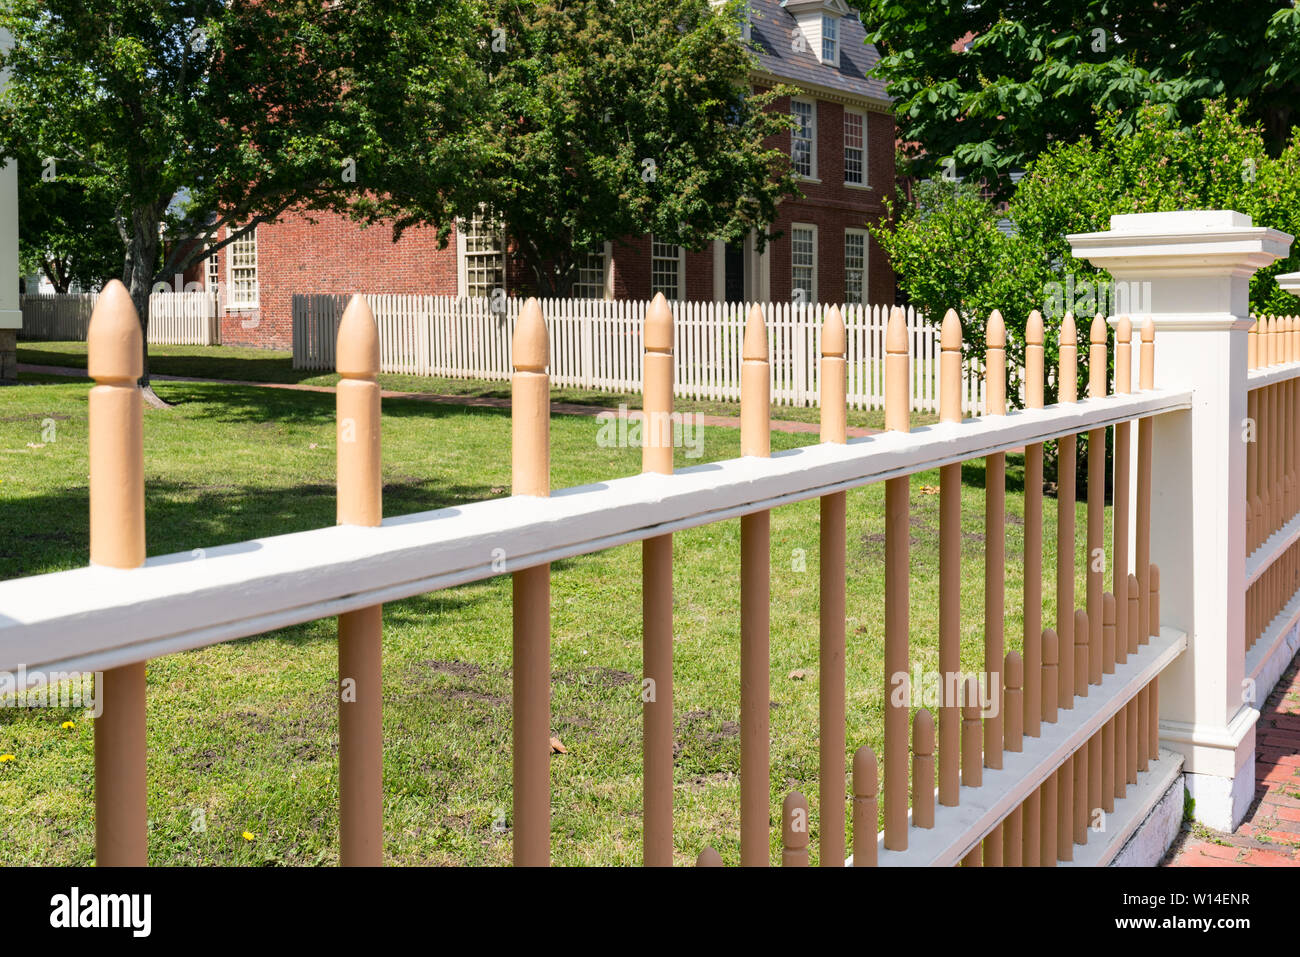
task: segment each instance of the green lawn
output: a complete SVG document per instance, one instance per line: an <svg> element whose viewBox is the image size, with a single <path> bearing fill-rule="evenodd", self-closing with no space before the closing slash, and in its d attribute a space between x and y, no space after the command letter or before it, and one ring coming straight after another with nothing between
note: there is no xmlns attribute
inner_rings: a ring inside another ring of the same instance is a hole
<svg viewBox="0 0 1300 957"><path fill-rule="evenodd" d="M327 620L151 662L148 670L150 862L154 864L337 863L336 624ZM384 630L386 858L391 864L508 863L510 798L510 597L508 580L500 578L387 605ZM175 409L146 412L145 435L149 554L156 555L333 524L335 440L333 395L162 381L156 389ZM640 862L640 628L639 545L559 563L553 572L553 730L569 751L553 758L553 857L557 864L635 864ZM677 775L675 825L677 860L685 864L711 843L729 864L738 862L738 520L675 536ZM28 384L0 392L0 578L81 566L87 558L86 381L22 376ZM93 855L92 725L80 712L2 709L0 718L0 779L1 863L89 864ZM812 800L816 859L818 504L810 501L774 512L772 524L771 792L774 823L785 793L797 787ZM386 401L383 420L385 512L389 516L503 495L509 488L509 413L416 401ZM849 496L849 749L882 742L883 487L873 485ZM912 661L936 669L938 496L920 490L939 481L932 472L914 477L912 559ZM640 469L639 449L601 449L590 417L552 418L554 488L632 474ZM982 666L983 463L963 467L963 668ZM1021 625L1022 464L1013 457L1008 485L1007 645L1018 648ZM704 461L738 455L739 430L719 427L705 431ZM210 360L178 351L155 360L157 370L211 375ZM240 378L283 379L288 363L255 353L229 363L265 363ZM772 434L774 451L807 443L816 435ZM24 347L24 361L51 361L54 349ZM1054 582L1053 552L1046 551L1044 582ZM1047 540L1054 536L1055 503L1048 501ZM1049 583L1045 621L1055 620Z"/></svg>

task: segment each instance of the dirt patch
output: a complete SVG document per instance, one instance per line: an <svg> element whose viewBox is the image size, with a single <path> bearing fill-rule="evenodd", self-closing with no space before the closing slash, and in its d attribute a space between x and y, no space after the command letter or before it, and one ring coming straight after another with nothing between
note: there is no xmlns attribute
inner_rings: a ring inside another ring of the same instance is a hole
<svg viewBox="0 0 1300 957"><path fill-rule="evenodd" d="M687 789L697 791L702 791L710 788L728 784L738 777L736 773L731 771L719 771L712 774L693 776L684 780L681 786Z"/></svg>
<svg viewBox="0 0 1300 957"><path fill-rule="evenodd" d="M724 720L718 730L704 735L704 740L711 743L720 741L739 736L740 730L739 722Z"/></svg>
<svg viewBox="0 0 1300 957"><path fill-rule="evenodd" d="M433 697L463 701L467 701L492 707L499 707L510 704L512 698L507 695L499 695L477 690L465 688L429 688L426 693Z"/></svg>
<svg viewBox="0 0 1300 957"><path fill-rule="evenodd" d="M420 662L421 666L438 673L443 673L465 678L474 678L483 674L483 668L473 663L458 661L427 660Z"/></svg>
<svg viewBox="0 0 1300 957"><path fill-rule="evenodd" d="M629 672L603 667L592 666L574 671L554 673L552 677L553 683L562 684L588 684L603 688L616 688L630 683L635 680L635 676Z"/></svg>

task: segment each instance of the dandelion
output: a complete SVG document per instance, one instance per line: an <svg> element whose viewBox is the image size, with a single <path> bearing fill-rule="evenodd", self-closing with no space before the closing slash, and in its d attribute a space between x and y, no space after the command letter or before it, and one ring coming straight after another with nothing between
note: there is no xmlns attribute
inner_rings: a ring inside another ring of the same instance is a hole
<svg viewBox="0 0 1300 957"><path fill-rule="evenodd" d="M14 754L5 753L7 754L0 754L0 764L10 762L16 759Z"/></svg>
<svg viewBox="0 0 1300 957"><path fill-rule="evenodd" d="M255 836L252 832L246 830L242 834L243 839L246 841L251 842L254 840Z"/></svg>
<svg viewBox="0 0 1300 957"><path fill-rule="evenodd" d="M61 728L66 730L75 729L76 726L74 721L70 720L67 720L61 723Z"/></svg>

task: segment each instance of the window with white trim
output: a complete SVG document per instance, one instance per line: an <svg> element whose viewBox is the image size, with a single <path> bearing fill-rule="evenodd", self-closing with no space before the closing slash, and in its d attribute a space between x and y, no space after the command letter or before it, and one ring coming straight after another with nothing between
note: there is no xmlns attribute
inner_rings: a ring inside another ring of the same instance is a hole
<svg viewBox="0 0 1300 957"><path fill-rule="evenodd" d="M791 142L791 158L794 171L799 177L816 178L816 109L814 100L791 100L791 112L794 118Z"/></svg>
<svg viewBox="0 0 1300 957"><path fill-rule="evenodd" d="M817 283L817 256L816 227L811 225L796 225L791 228L792 298L794 302L812 303L816 301Z"/></svg>
<svg viewBox="0 0 1300 957"><path fill-rule="evenodd" d="M227 305L231 308L250 308L258 306L258 268L256 234L256 227L231 243L227 248L228 288Z"/></svg>
<svg viewBox="0 0 1300 957"><path fill-rule="evenodd" d="M485 210L480 209L461 225L464 234L463 255L464 295L470 298L491 298L494 289L505 287L505 263L503 233L500 227Z"/></svg>
<svg viewBox="0 0 1300 957"><path fill-rule="evenodd" d="M839 18L823 14L821 26L822 48L821 62L838 66L838 28Z"/></svg>
<svg viewBox="0 0 1300 957"><path fill-rule="evenodd" d="M867 185L866 170L866 115L861 112L846 110L844 114L844 180L847 185Z"/></svg>
<svg viewBox="0 0 1300 957"><path fill-rule="evenodd" d="M867 231L860 229L846 229L844 240L845 274L845 303L866 303L867 279L867 259L869 244Z"/></svg>
<svg viewBox="0 0 1300 957"><path fill-rule="evenodd" d="M589 299L604 299L606 294L606 278L607 258L605 252L601 251L581 254L577 271L577 278L573 287L574 298Z"/></svg>
<svg viewBox="0 0 1300 957"><path fill-rule="evenodd" d="M205 261L205 270L204 274L205 284L205 290L209 292L215 291L219 288L220 274L220 264L218 254L211 254Z"/></svg>
<svg viewBox="0 0 1300 957"><path fill-rule="evenodd" d="M681 249L678 245L659 242L652 237L651 295L662 292L668 301L677 301L681 299L682 284L682 256Z"/></svg>

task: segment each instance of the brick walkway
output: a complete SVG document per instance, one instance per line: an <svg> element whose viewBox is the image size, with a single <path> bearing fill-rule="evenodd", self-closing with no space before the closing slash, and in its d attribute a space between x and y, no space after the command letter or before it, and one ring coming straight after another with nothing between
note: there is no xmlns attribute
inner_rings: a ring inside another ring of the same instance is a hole
<svg viewBox="0 0 1300 957"><path fill-rule="evenodd" d="M1185 825L1164 863L1176 867L1263 866L1300 867L1300 659L1298 655L1268 698L1256 727L1256 800L1236 834L1221 834L1198 825L1191 829Z"/></svg>

